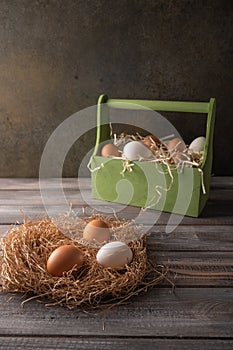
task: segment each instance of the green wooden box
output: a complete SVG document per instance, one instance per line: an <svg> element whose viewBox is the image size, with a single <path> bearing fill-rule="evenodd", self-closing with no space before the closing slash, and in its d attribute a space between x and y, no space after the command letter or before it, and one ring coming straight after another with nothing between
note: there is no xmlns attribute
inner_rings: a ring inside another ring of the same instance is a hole
<svg viewBox="0 0 233 350"><path fill-rule="evenodd" d="M215 99L211 98L209 102L187 102L165 101L131 100L123 100L109 99L105 94L99 97L97 108L97 135L95 148L91 159L92 179L92 194L93 198L135 206L195 217L199 216L205 205L209 195L210 180L211 174L213 151L213 138L215 114L216 106ZM122 177L121 173L123 168L123 163L121 159L117 159L105 158L98 155L101 142L110 139L109 112L109 107L114 108L125 108L125 107L133 109L150 109L156 111L180 112L195 113L203 113L207 115L206 131L206 143L204 151L204 159L200 169L191 167L184 167L182 171L171 166L171 174L167 171L167 167L162 164L158 166L155 163L135 161L130 162L134 164L131 172L126 171Z"/></svg>

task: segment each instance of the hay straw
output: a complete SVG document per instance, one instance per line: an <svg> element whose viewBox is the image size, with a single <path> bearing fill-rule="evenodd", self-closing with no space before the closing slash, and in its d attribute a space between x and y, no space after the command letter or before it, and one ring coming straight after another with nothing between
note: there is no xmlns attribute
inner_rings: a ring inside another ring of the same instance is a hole
<svg viewBox="0 0 233 350"><path fill-rule="evenodd" d="M163 141L168 139L175 135L168 135L160 138L161 143L159 144L154 141L153 138L149 137L151 145L149 147L153 155L151 160L140 158L139 161L159 162L171 166L175 166L176 168L186 166L184 165L195 167L200 167L203 161L204 151L198 152L193 152L186 148L183 152L179 152L182 157L179 161L175 163L173 157L173 149L168 150L166 146ZM129 135L122 132L118 137L114 133L114 143L121 151L125 144L132 141L140 141L144 142L147 138L142 136L138 133L135 135ZM127 162L127 159L123 156L123 160ZM117 158L113 157L111 158Z"/></svg>
<svg viewBox="0 0 233 350"><path fill-rule="evenodd" d="M2 240L2 256L0 264L0 270L2 283L1 292L14 292L33 293L33 298L37 298L41 299L46 297L48 301L48 305L60 305L65 306L71 309L76 307L89 308L93 309L105 306L111 307L124 301L142 291L146 291L150 286L154 286L158 284L165 278L166 272L163 267L160 272L150 262L147 255L145 234L128 243L133 253L133 261L122 270L117 270L109 268L105 268L97 263L96 258L96 254L99 248L94 245L88 245L81 240L80 236L71 238L63 234L51 220L43 220L35 222L28 222L11 229L7 237ZM82 250L85 256L84 264L80 270L74 275L72 270L66 273L61 277L54 277L49 274L46 268L46 263L49 256L53 250L64 244L74 244ZM121 222L109 216L108 221L112 228L113 239L122 239L122 232L128 233L127 241L134 231L129 222ZM80 219L79 228L91 218ZM67 229L70 233L72 237L72 229ZM76 228L78 225L78 218L76 221Z"/></svg>

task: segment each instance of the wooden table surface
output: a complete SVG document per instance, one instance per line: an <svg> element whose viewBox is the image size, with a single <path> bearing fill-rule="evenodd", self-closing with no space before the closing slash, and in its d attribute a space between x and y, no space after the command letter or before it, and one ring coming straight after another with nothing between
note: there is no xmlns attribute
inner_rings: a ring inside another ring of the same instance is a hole
<svg viewBox="0 0 233 350"><path fill-rule="evenodd" d="M21 307L22 295L4 294L0 295L0 349L99 349L103 350L110 349L158 349L233 349L233 207L233 177L214 177L211 183L211 194L207 205L200 218L185 217L179 226L171 233L166 233L165 229L169 214L163 213L151 230L151 234L148 239L148 249L155 254L157 261L169 267L171 277L176 286L175 292L167 282L131 299L129 303L117 306L105 313L96 315L86 314L77 310L70 310L59 307L47 308L42 304L34 300ZM0 235L3 236L10 224L23 221L23 213L32 218L45 212L41 198L38 179L0 179ZM85 205L78 187L77 179L63 179L64 188L68 201L72 203L74 210ZM49 207L55 214L62 204L57 193L58 180L54 179L42 181L42 186L51 192ZM106 205L100 201L91 200L89 179L82 179L81 184L86 197L101 210L101 206ZM137 208L129 207L122 213L126 219L133 218L137 213Z"/></svg>

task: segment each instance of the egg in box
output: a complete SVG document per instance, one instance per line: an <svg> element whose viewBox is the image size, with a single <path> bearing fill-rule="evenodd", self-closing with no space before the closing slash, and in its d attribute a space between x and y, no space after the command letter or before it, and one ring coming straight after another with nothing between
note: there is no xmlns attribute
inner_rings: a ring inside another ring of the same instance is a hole
<svg viewBox="0 0 233 350"><path fill-rule="evenodd" d="M97 135L95 149L91 159L92 194L93 198L135 206L196 217L200 215L208 199L213 153L213 139L216 103L213 97L207 102L156 101L140 100L124 100L110 99L105 95L101 95L98 100L97 117ZM182 139L178 140L176 136L165 142L156 134L149 133L142 139L128 140L122 149L115 150L116 154L120 153L120 157L114 155L107 158L101 154L102 142L116 144L115 139L111 141L111 129L107 122L111 122L111 112L121 108L125 110L139 110L143 111L150 110L161 112L165 111L179 113L186 113L187 119L190 113L207 117L206 130L206 135L198 137L189 146ZM161 148L169 161L154 160L157 148ZM159 198L157 189L159 189Z"/></svg>
<svg viewBox="0 0 233 350"><path fill-rule="evenodd" d="M109 143L104 146L103 147L101 151L101 155L104 157L120 157L121 155L118 149L114 144Z"/></svg>

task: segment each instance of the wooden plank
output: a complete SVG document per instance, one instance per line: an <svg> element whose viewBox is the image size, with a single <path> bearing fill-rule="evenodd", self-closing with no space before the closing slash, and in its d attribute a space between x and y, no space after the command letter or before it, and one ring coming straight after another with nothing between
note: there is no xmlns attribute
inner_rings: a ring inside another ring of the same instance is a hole
<svg viewBox="0 0 233 350"><path fill-rule="evenodd" d="M185 225L233 225L232 207L227 204L221 207L208 204L203 213L199 218L183 217L180 224ZM82 207L89 207L92 209L104 214L106 213L115 212L119 218L123 218L129 220L133 220L139 216L140 208L134 207L124 207L119 204L113 204L106 202L101 202L101 206L98 201L93 200L93 202L88 204L84 202L82 205L71 205L75 213L80 211ZM19 206L1 206L0 215L0 224L5 224L14 223L17 221L22 222L22 212L31 217L31 218L43 215L47 212L46 211L43 205L34 206L23 205ZM165 225L167 224L171 214L148 210L146 216L144 212L141 212L140 217L140 223L147 225ZM47 208L51 216L55 216L63 214L67 212L68 208L61 205L49 205Z"/></svg>
<svg viewBox="0 0 233 350"><path fill-rule="evenodd" d="M148 246L148 248L152 254L156 256L156 262L172 266L172 267L177 266L181 266L185 265L189 266L206 267L212 267L217 269L221 267L228 267L233 269L233 252L224 252L216 251L214 255L212 251L203 251L205 252L197 251L158 251L154 246Z"/></svg>
<svg viewBox="0 0 233 350"><path fill-rule="evenodd" d="M148 249L155 252L178 252L188 251L193 257L193 254L205 252L209 255L216 257L212 252L218 253L225 256L230 256L233 251L233 226L223 226L220 231L218 226L181 226L180 224L174 232L167 234L164 232L165 226L154 227L147 238ZM8 230L15 226L13 225L0 225L0 238L5 236Z"/></svg>
<svg viewBox="0 0 233 350"><path fill-rule="evenodd" d="M163 252L156 250L156 251L148 245L148 256L155 261L157 265L164 266L164 270L168 270L167 278L170 280L164 280L163 284L170 287L172 281L176 287L191 286L207 286L224 287L226 286L233 287L233 253L225 252L202 252Z"/></svg>
<svg viewBox="0 0 233 350"><path fill-rule="evenodd" d="M232 206L233 200L233 188L213 188L210 193L209 200L209 201L216 202L214 201L229 202ZM218 203L221 204L223 203Z"/></svg>
<svg viewBox="0 0 233 350"><path fill-rule="evenodd" d="M152 234L148 239L148 256L155 261L157 265L162 265L169 270L167 276L177 287L184 286L215 286L222 287L226 286L231 287L233 286L233 251L226 250L226 246L222 244L223 247L222 252L220 249L215 251L203 250L204 251L189 249L189 243L183 246L183 250L177 250L170 248L170 250L166 249L160 249L157 243ZM171 285L169 281L165 280L163 285Z"/></svg>
<svg viewBox="0 0 233 350"><path fill-rule="evenodd" d="M0 225L0 239L6 237L7 235L8 230L10 230L12 226L10 225Z"/></svg>
<svg viewBox="0 0 233 350"><path fill-rule="evenodd" d="M131 303L118 306L107 312L98 315L81 313L76 310L71 311L60 307L45 308L42 304L32 301L26 304L24 308L20 308L21 296L15 296L9 301L9 295L1 295L0 310L0 335L15 336L19 335L36 336L86 336L90 337L94 336L141 337L194 337L226 338L232 338L233 330L233 288L177 288L173 294L170 288L155 288L144 294L133 298Z"/></svg>
<svg viewBox="0 0 233 350"><path fill-rule="evenodd" d="M41 187L39 185L39 179L8 179L0 178L0 194L2 190L3 191L39 191L40 189L52 190L57 190L60 186L60 180L55 178L51 179L41 179L40 182ZM228 177L226 181L225 178L219 177L214 179L211 183L211 187L210 198L212 195L214 200L216 192L218 199L223 193L223 199L227 194L230 199L233 197L226 193L232 193L233 189L233 179L229 178ZM78 178L80 179L72 178L62 178L62 189L69 191L74 191L74 193L80 189L85 191L87 190L91 191L91 182L90 178Z"/></svg>
<svg viewBox="0 0 233 350"><path fill-rule="evenodd" d="M40 191L34 190L22 190L12 191L6 190L4 191L0 191L0 205L9 206L18 206L29 205L33 206L42 204L42 197ZM64 204L64 199L62 195L58 192L56 188L54 189L48 189L44 195L43 195L46 199L46 203L51 205L55 205ZM83 205L84 201L82 195L78 189L73 191L73 189L65 192L65 197L67 201L72 203L76 205ZM90 190L83 192L84 198L91 200ZM99 199L98 203L101 204L101 202Z"/></svg>
<svg viewBox="0 0 233 350"><path fill-rule="evenodd" d="M151 253L151 254L156 256L157 261L160 263L162 261L168 265L176 266L184 264L185 266L186 262L188 265L199 266L216 267L216 268L221 266L226 267L233 267L233 252L216 251L214 255L212 251L182 251L182 253L175 251L158 251L155 246L148 245L148 249Z"/></svg>
<svg viewBox="0 0 233 350"><path fill-rule="evenodd" d="M3 190L28 190L35 189L39 190L39 183L38 178L0 178L0 188ZM216 189L214 188L223 189L233 188L233 177L221 176L223 177L211 177L211 189ZM81 179L80 177L77 182L77 178L62 178L62 183L63 181L64 188L77 189L78 187L78 181L82 185L87 188L91 188L91 179L86 177ZM42 188L57 188L60 179L54 178L48 178L44 179L41 179Z"/></svg>
<svg viewBox="0 0 233 350"><path fill-rule="evenodd" d="M233 226L217 226L215 225L211 226L199 225L194 226L190 225L180 225L176 228L174 232L168 234L165 232L166 226L161 226L155 225L151 230L151 234L147 237L149 249L156 251L212 251L216 252L233 251ZM3 237L12 226L13 225L0 225L0 238ZM145 232L150 228L146 226L145 228Z"/></svg>
<svg viewBox="0 0 233 350"><path fill-rule="evenodd" d="M2 205L0 213L0 223L4 223L15 222L20 219L20 215L14 214L14 212L20 213L20 209L33 215L43 214L44 210L38 188L33 190L38 184L38 181L34 179L3 179L2 181L4 189L4 182L8 186L8 190L0 191L0 204ZM221 189L211 191L210 199L200 218L196 219L185 217L182 222L182 224L193 225L198 225L203 224L208 225L212 224L216 225L233 224L233 218L232 214L233 208L233 204L232 199L233 195L232 190L227 190ZM68 202L72 203L74 207L89 205L95 207L101 211L105 207L111 207L116 211L121 210L122 206L119 204L106 202L92 199L89 190L87 189L89 185L89 179L83 178L81 182L83 183L83 199L78 190L78 188L72 187L77 180L75 179L65 179L68 187L65 190L67 196ZM53 180L46 178L44 183L49 197L48 204L52 206L52 210L55 214L62 212L62 209L57 206L63 204L63 200L57 194L56 190L57 186L53 187ZM135 218L139 212L139 208L129 207L120 214L123 217L130 219ZM170 214L163 213L160 216L157 224L166 224ZM29 190L9 190L9 186L15 186L18 182L19 187L23 185ZM159 216L159 212L151 211L147 211L152 213L151 217ZM34 208L27 208L31 205ZM12 207L18 207L18 209Z"/></svg>
<svg viewBox="0 0 233 350"><path fill-rule="evenodd" d="M180 252L167 252L153 251L152 247L149 251L158 265L164 265L168 270L167 276L177 287L186 286L209 286L222 287L224 286L233 287L233 252L222 252L216 251L213 255L213 252L190 252L186 251ZM170 285L169 281L165 280L165 285Z"/></svg>
<svg viewBox="0 0 233 350"><path fill-rule="evenodd" d="M170 233L166 233L166 226L158 226L156 225L150 229L151 233L148 237L148 241L149 245L160 251L181 251L185 250L200 251L233 251L233 226L229 225L222 226L214 225L179 225L174 231Z"/></svg>
<svg viewBox="0 0 233 350"><path fill-rule="evenodd" d="M50 178L40 179L40 187L39 184L39 179L37 178L0 178L0 189L3 190L39 190L40 188L45 189L57 189L60 183L60 179L54 178ZM84 177L86 178L62 178L62 183L64 188L67 189L71 189L75 190L79 188L79 183L83 187L89 189L91 188L91 180L92 179Z"/></svg>
<svg viewBox="0 0 233 350"><path fill-rule="evenodd" d="M36 189L30 189L4 190L0 190L0 205L21 205L25 204L30 205L37 205L42 203L42 196L48 198L50 205L57 204L63 201L63 196L65 194L66 200L78 205L83 203L85 201L92 202L93 200L91 193L91 189L82 186L80 190L77 186L77 188L62 188L60 192L57 188L47 188L42 193ZM219 189L213 190L210 194L209 200L208 204L220 205L228 203L233 207L233 188L231 189ZM101 203L101 200L98 201Z"/></svg>
<svg viewBox="0 0 233 350"><path fill-rule="evenodd" d="M183 350L205 350L209 349L214 350L232 350L233 346L233 340L219 339L176 339L178 338L170 339L163 339L151 338L151 339L135 337L134 339L130 338L119 338L121 337L107 338L103 336L101 337L96 337L92 338L86 337L81 338L77 337L54 337L50 338L42 337L6 337L0 338L0 350L12 349L23 350L27 349L36 350L45 350L49 349L66 350L94 350L92 349L110 350L114 349L121 350L140 350L144 349L149 350L165 350L163 349L172 350L176 349Z"/></svg>
<svg viewBox="0 0 233 350"><path fill-rule="evenodd" d="M158 212L152 212L149 221L147 217L142 220L149 230L149 223L154 224L151 235L148 239L148 251L155 256L157 262L170 268L170 275L177 287L174 295L167 282L148 292L133 298L129 304L119 306L100 315L86 314L57 307L48 309L35 301L26 304L24 309L20 309L21 295L16 295L10 300L11 294L0 295L0 348L15 348L20 349L26 346L36 349L53 347L58 349L81 348L95 348L108 349L117 348L138 349L144 346L149 349L175 348L214 349L224 348L229 349L233 347L233 287L233 279L231 274L233 270L233 239L232 230L233 220L232 193L233 177L228 178L213 178L211 184L211 193L209 202L200 218L184 218L181 224L171 233L166 233L166 224L171 214L162 213L156 222ZM23 217L20 208L32 219L46 212L41 201L37 179L3 179L2 191L0 189L0 224L0 236L2 237L6 228L5 223L14 223L19 219L22 223ZM49 207L53 215L61 214L64 208L56 195L59 180L44 179L43 186L52 195ZM77 179L66 179L64 187L67 196L75 202L74 210L78 211L85 203L78 192ZM101 211L112 205L111 203L96 201L90 198L90 180L84 179L81 186L92 206ZM131 220L139 215L139 208L128 207L117 215ZM123 207L114 203L114 207L117 212Z"/></svg>
<svg viewBox="0 0 233 350"><path fill-rule="evenodd" d="M211 182L210 184L211 188L232 188L233 186L233 176L216 176L218 177L213 177L211 178Z"/></svg>
<svg viewBox="0 0 233 350"><path fill-rule="evenodd" d="M210 102L197 102L175 101L161 101L145 100L113 99L108 99L106 103L110 108L123 109L136 109L161 111L180 112L203 113L208 113L210 108Z"/></svg>

